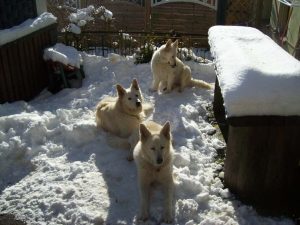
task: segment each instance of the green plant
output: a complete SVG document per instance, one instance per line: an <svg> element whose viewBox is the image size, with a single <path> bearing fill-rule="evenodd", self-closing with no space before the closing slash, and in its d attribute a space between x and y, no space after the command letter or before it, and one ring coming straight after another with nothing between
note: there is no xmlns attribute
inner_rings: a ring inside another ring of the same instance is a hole
<svg viewBox="0 0 300 225"><path fill-rule="evenodd" d="M143 46L142 46L138 52L137 52L135 60L135 64L139 64L146 63L150 62L154 51L154 46L150 43L152 42L148 42Z"/></svg>

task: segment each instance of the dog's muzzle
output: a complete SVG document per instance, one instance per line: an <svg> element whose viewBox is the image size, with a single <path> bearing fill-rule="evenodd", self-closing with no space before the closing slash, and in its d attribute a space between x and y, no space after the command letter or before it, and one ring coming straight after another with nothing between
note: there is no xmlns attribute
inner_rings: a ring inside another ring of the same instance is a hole
<svg viewBox="0 0 300 225"><path fill-rule="evenodd" d="M163 160L162 157L158 157L156 162L157 162L158 165L162 164Z"/></svg>
<svg viewBox="0 0 300 225"><path fill-rule="evenodd" d="M173 64L172 65L170 61L168 61L168 64L173 68L177 67L176 66L176 62Z"/></svg>
<svg viewBox="0 0 300 225"><path fill-rule="evenodd" d="M136 106L139 107L141 106L141 102L138 98L136 101Z"/></svg>

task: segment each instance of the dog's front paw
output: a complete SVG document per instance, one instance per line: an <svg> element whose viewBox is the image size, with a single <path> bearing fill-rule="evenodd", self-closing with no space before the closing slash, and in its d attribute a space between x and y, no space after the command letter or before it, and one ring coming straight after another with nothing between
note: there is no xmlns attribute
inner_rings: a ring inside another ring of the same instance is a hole
<svg viewBox="0 0 300 225"><path fill-rule="evenodd" d="M163 223L171 224L173 221L172 213L170 212L165 212L163 216Z"/></svg>
<svg viewBox="0 0 300 225"><path fill-rule="evenodd" d="M145 213L140 213L138 217L138 220L141 221L145 222L146 221L150 218L149 217L148 213L143 212Z"/></svg>
<svg viewBox="0 0 300 225"><path fill-rule="evenodd" d="M167 218L165 219L164 217L162 222L166 224L172 224L173 223L173 219L171 218Z"/></svg>
<svg viewBox="0 0 300 225"><path fill-rule="evenodd" d="M171 93L171 90L169 90L166 88L164 88L163 91L164 95L165 94Z"/></svg>
<svg viewBox="0 0 300 225"><path fill-rule="evenodd" d="M129 161L133 161L133 159L134 159L132 155L131 154L127 156L127 160Z"/></svg>
<svg viewBox="0 0 300 225"><path fill-rule="evenodd" d="M173 220L171 216L170 218L163 218L163 221L161 222L168 224L172 224Z"/></svg>

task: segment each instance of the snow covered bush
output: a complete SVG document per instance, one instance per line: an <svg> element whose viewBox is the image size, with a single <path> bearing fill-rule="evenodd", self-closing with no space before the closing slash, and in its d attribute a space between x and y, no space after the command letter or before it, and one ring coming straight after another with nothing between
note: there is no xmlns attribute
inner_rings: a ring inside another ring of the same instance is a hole
<svg viewBox="0 0 300 225"><path fill-rule="evenodd" d="M190 61L192 60L196 62L206 63L210 63L211 61L207 59L197 56L194 52L193 49L189 48L185 48L185 47L183 48L179 48L177 53L177 57L182 60L185 61Z"/></svg>
<svg viewBox="0 0 300 225"><path fill-rule="evenodd" d="M99 30L101 26L106 28L111 26L114 19L113 17L113 13L107 9L103 6L90 5L85 8L79 8L75 0L49 0L47 7L50 12L57 16L58 20L58 29L64 34L59 42L63 42L68 45L72 45L81 50L85 50L87 46L87 40L91 39L91 37L83 33L84 30Z"/></svg>
<svg viewBox="0 0 300 225"><path fill-rule="evenodd" d="M149 42L139 48L136 54L135 60L135 64L147 63L151 61L152 56L156 48L150 40Z"/></svg>
<svg viewBox="0 0 300 225"><path fill-rule="evenodd" d="M83 27L87 25L89 21L93 21L96 19L93 17L97 16L102 20L106 21L107 22L112 20L113 18L113 13L105 8L104 6L101 6L96 9L93 5L89 5L87 8L77 9L68 16L70 23L65 29L67 31L71 32L75 34L80 34Z"/></svg>

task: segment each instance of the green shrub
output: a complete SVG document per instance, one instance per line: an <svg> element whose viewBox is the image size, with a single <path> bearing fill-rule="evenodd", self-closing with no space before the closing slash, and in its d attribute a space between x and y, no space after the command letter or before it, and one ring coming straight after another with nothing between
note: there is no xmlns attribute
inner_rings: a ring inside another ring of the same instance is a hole
<svg viewBox="0 0 300 225"><path fill-rule="evenodd" d="M140 48L140 49L136 54L135 60L135 64L139 64L146 63L150 62L153 54L154 50L155 47L150 43L146 43L145 45Z"/></svg>

